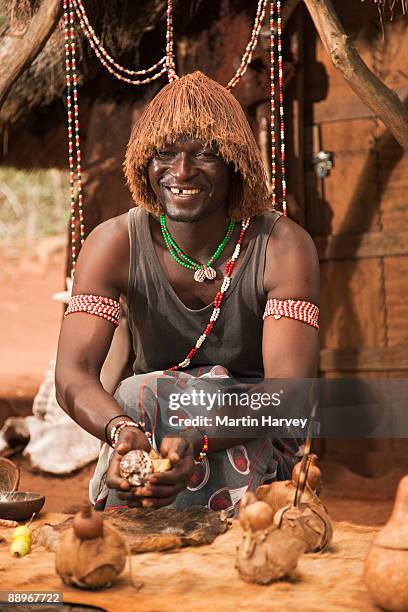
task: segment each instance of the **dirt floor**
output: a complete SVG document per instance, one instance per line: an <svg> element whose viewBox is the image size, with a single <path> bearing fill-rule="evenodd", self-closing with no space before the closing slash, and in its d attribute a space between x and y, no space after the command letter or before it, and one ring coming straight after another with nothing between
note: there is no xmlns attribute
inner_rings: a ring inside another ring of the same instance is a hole
<svg viewBox="0 0 408 612"><path fill-rule="evenodd" d="M64 290L64 267L65 255L61 237L44 238L32 248L25 246L0 246L0 300L1 306L0 329L0 398L21 399L32 398L36 392L52 355L56 349L60 322L63 311L61 302L54 301L52 297L55 292Z"/></svg>
<svg viewBox="0 0 408 612"><path fill-rule="evenodd" d="M0 423L11 414L27 413L56 345L62 310L61 303L51 300L53 292L64 290L64 252L60 242L46 239L33 250L18 248L0 249L0 295L2 315L0 321L0 364ZM334 520L343 520L368 525L379 525L385 522L391 508L397 482L403 472L397 469L389 471L378 478L367 478L352 472L348 467L334 463L322 462L324 483L322 496ZM89 466L67 478L46 476L33 472L22 458L16 457L22 472L20 490L37 491L46 495L46 505L44 509L49 512L66 512L87 496L88 481L94 466Z"/></svg>

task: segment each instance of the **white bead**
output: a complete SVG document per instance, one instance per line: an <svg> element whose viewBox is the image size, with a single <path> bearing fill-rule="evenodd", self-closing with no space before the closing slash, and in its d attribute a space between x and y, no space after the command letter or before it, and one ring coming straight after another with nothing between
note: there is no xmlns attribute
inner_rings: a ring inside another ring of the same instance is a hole
<svg viewBox="0 0 408 612"><path fill-rule="evenodd" d="M187 358L184 360L180 363L179 362L179 367L183 368L188 366L190 363L190 359Z"/></svg>
<svg viewBox="0 0 408 612"><path fill-rule="evenodd" d="M232 257L233 260L236 260L238 258L240 251L240 244L237 244L235 247Z"/></svg>
<svg viewBox="0 0 408 612"><path fill-rule="evenodd" d="M220 312L220 308L215 308L210 318L210 321L213 322L217 320L219 316Z"/></svg>
<svg viewBox="0 0 408 612"><path fill-rule="evenodd" d="M202 334L198 339L195 346L198 348L200 348L204 342L206 338L206 335Z"/></svg>
<svg viewBox="0 0 408 612"><path fill-rule="evenodd" d="M225 277L222 284L220 291L223 293L227 292L226 291L229 287L231 282L231 278L229 277Z"/></svg>

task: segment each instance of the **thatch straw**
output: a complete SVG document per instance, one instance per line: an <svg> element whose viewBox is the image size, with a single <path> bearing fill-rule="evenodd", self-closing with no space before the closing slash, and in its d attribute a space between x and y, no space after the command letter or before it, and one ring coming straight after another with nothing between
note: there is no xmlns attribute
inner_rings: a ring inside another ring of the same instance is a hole
<svg viewBox="0 0 408 612"><path fill-rule="evenodd" d="M155 29L165 13L166 0L148 0L148 7L143 3L127 1L120 3L120 9L116 0L86 2L86 8L90 21L103 44L116 60L132 67L138 67L140 60L140 42L146 32ZM64 98L66 85L65 80L64 35L62 19L59 26L48 41L45 47L32 64L20 77L13 87L1 111L0 125L7 122L12 124L27 116L31 109L48 105L58 98ZM7 18L0 34L0 46L3 34L12 31L21 34L36 11L41 0L0 0L0 10ZM102 69L76 21L77 51L78 51L77 64L81 86L88 80L94 78ZM152 61L159 59L163 40L158 37L157 52ZM121 56L131 52L134 66L129 56L124 61ZM140 92L143 96L146 88L141 88Z"/></svg>
<svg viewBox="0 0 408 612"><path fill-rule="evenodd" d="M236 219L240 219L252 216L270 208L270 199L268 195L264 169L256 142L241 106L233 95L222 86L205 75L201 72L197 71L184 76L163 88L149 104L134 127L128 146L124 166L126 177L135 202L154 214L159 215L161 211L160 206L149 184L147 173L148 164L157 150L175 142L179 136L186 135L202 141L206 145L216 145L222 159L235 170L235 178L229 204L229 214Z"/></svg>
<svg viewBox="0 0 408 612"><path fill-rule="evenodd" d="M393 18L395 9L400 7L403 14L407 14L408 10L408 0L372 0L378 7L382 15L387 8L388 8L391 20Z"/></svg>

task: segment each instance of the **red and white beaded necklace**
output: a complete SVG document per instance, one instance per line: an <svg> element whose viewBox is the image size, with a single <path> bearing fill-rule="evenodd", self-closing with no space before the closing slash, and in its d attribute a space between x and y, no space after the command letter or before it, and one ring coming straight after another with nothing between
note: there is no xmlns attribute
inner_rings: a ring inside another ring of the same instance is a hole
<svg viewBox="0 0 408 612"><path fill-rule="evenodd" d="M148 68L139 70L132 70L118 64L106 50L90 24L82 0L63 0L65 37L65 58L67 93L68 141L69 174L70 178L71 256L72 265L71 276L74 275L77 257L78 227L79 226L79 247L83 244L85 235L83 204L79 117L78 80L76 61L75 27L75 14L91 47L102 64L111 74L120 80L135 86L147 84L159 78L166 73L170 83L179 77L176 72L174 52L173 17L173 0L167 0L166 53L160 60ZM270 120L271 142L271 192L273 206L277 201L276 189L277 151L277 139L280 143L281 201L284 215L286 216L286 177L285 164L283 83L281 0L258 0L254 24L249 41L246 47L237 71L226 86L229 91L238 84L252 60L253 52L257 45L268 2L270 7L270 30L271 42L270 49L271 113ZM276 75L275 64L275 49L278 57L278 70ZM275 95L278 100L279 112L276 111Z"/></svg>
<svg viewBox="0 0 408 612"><path fill-rule="evenodd" d="M182 361L168 369L168 371L174 371L187 368L212 331L214 325L220 314L222 301L231 284L232 274L235 265L240 253L243 239L246 231L250 223L250 219L248 218L241 221L241 229L233 253L226 266L224 278L220 290L216 293L213 303L214 307L208 323L204 330L186 356ZM110 298L92 295L76 295L71 298L67 311L64 316L66 317L74 313L85 312L101 317L111 322L116 326L119 324L121 310L120 305L117 301Z"/></svg>
<svg viewBox="0 0 408 612"><path fill-rule="evenodd" d="M195 356L212 331L215 322L219 317L221 308L221 304L227 291L230 287L233 269L234 269L235 263L239 256L243 239L250 222L250 218L248 218L241 221L241 230L233 253L227 264L223 281L220 289L215 296L213 303L214 307L208 323L204 330L186 356L184 360L168 369L169 371L173 371L185 368L189 366L191 361Z"/></svg>

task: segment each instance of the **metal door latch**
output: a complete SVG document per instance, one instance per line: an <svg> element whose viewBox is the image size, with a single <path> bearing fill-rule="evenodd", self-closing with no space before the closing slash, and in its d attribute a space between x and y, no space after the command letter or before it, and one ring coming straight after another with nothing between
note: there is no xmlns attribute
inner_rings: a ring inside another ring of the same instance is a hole
<svg viewBox="0 0 408 612"><path fill-rule="evenodd" d="M321 150L313 155L312 160L313 165L318 176L322 179L327 177L329 173L333 166L333 153L327 151Z"/></svg>

